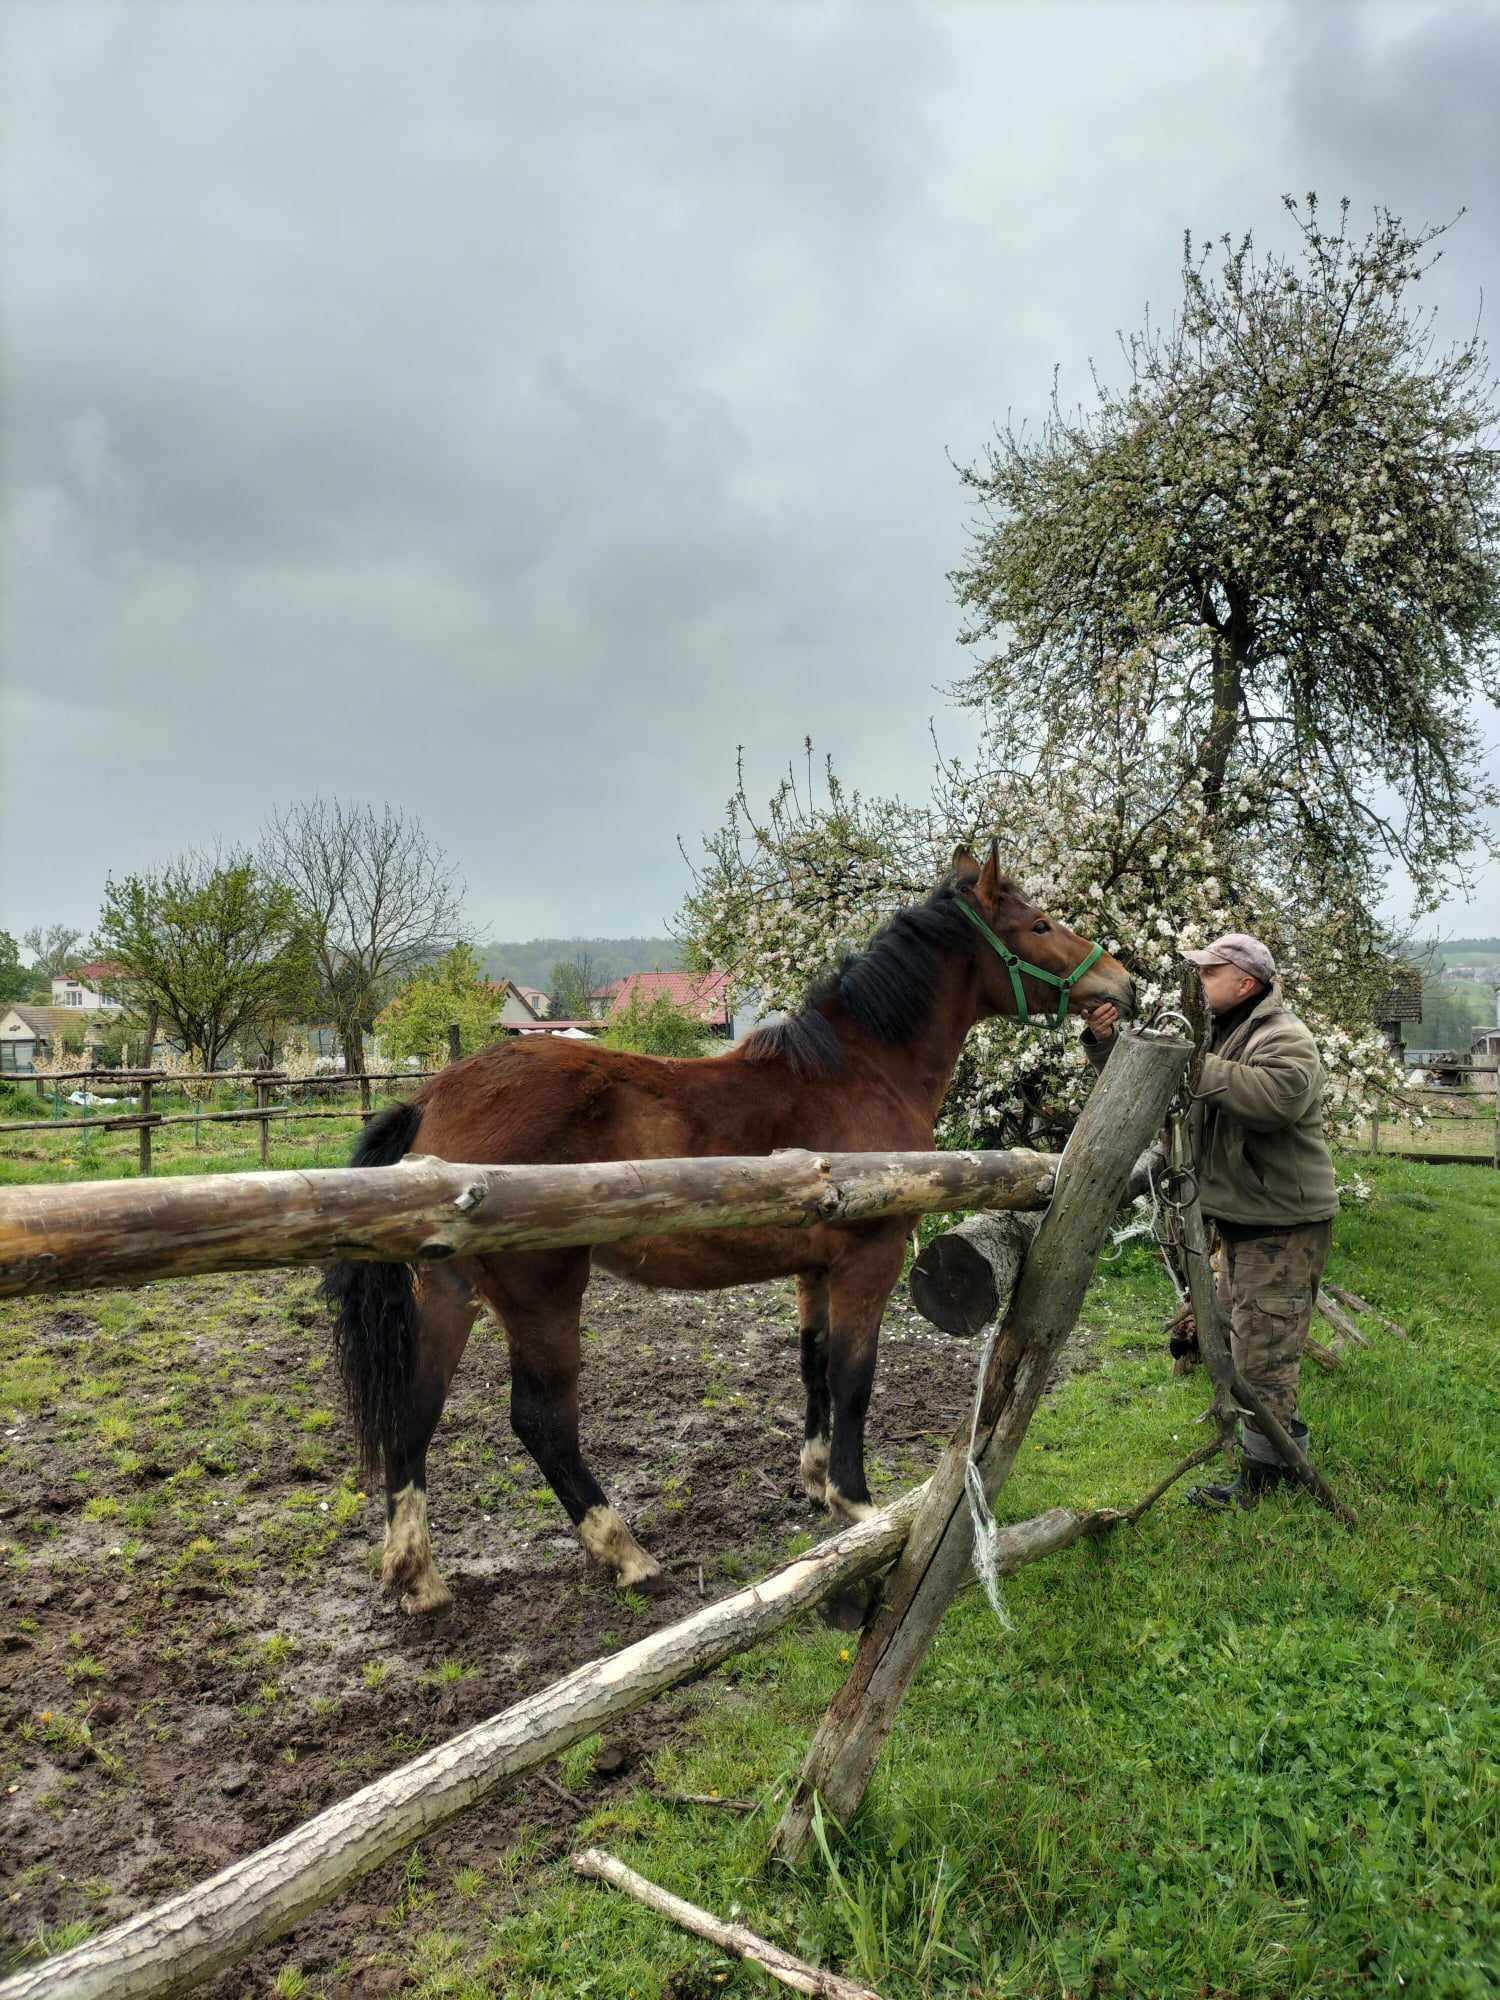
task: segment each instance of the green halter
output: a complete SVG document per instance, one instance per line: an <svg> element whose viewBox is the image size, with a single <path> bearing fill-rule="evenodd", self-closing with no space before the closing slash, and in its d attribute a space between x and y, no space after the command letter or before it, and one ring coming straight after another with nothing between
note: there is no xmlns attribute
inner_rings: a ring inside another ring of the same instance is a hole
<svg viewBox="0 0 1500 2000"><path fill-rule="evenodd" d="M1060 1026L1066 1017L1071 988L1103 955L1103 947L1096 942L1087 956L1068 975L1060 976L1022 959L1008 948L972 906L959 897L956 905L990 945L1008 969L1018 1017L1023 1020L1030 1020L1032 1012L1024 993L1021 976L1025 973L1059 989L1058 1009L1052 1026Z"/></svg>

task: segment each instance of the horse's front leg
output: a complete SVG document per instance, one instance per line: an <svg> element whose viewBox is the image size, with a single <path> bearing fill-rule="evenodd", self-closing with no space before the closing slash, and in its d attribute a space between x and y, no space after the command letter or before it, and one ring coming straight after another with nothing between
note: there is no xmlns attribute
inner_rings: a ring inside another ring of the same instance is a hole
<svg viewBox="0 0 1500 2000"><path fill-rule="evenodd" d="M828 1372L829 1293L826 1271L813 1274L798 1274L796 1281L801 1373L806 1395L805 1431L799 1464L799 1479L804 1492L819 1505L825 1503L830 1449L830 1396Z"/></svg>
<svg viewBox="0 0 1500 2000"><path fill-rule="evenodd" d="M887 1299L900 1273L907 1235L899 1221L861 1235L831 1267L829 1281L828 1385L831 1408L831 1433L826 1494L828 1507L852 1520L862 1520L874 1511L864 1467L864 1426L874 1382L880 1324Z"/></svg>

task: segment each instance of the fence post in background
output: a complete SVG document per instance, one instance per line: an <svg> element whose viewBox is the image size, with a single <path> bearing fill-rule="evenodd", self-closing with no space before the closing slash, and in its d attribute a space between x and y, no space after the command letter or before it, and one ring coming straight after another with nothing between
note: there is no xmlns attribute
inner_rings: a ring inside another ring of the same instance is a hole
<svg viewBox="0 0 1500 2000"><path fill-rule="evenodd" d="M459 1024L450 1024L448 1034L449 1062L456 1062L460 1060L462 1055L462 1049L461 1030Z"/></svg>
<svg viewBox="0 0 1500 2000"><path fill-rule="evenodd" d="M151 1127L148 1123L141 1126L139 1134L139 1173L141 1177L150 1177L152 1170L152 1150ZM141 1110L146 1119L152 1115L152 1081L143 1081L141 1088Z"/></svg>
<svg viewBox="0 0 1500 2000"><path fill-rule="evenodd" d="M34 1075L34 1083L35 1095L40 1099L45 1099L45 1090L44 1081L41 1074Z"/></svg>
<svg viewBox="0 0 1500 2000"><path fill-rule="evenodd" d="M1370 1134L1369 1149L1372 1154L1379 1154L1379 1132L1380 1122L1378 1117L1372 1116L1369 1122Z"/></svg>
<svg viewBox="0 0 1500 2000"><path fill-rule="evenodd" d="M258 1120L259 1146L260 1165L264 1168L268 1167L269 1147L269 1120L270 1114L268 1109L269 1087L264 1081L257 1079L255 1086L257 1110L262 1114Z"/></svg>
<svg viewBox="0 0 1500 2000"><path fill-rule="evenodd" d="M361 1113L367 1116L371 1110L371 1079L367 1072L359 1076L360 1094L360 1105Z"/></svg>

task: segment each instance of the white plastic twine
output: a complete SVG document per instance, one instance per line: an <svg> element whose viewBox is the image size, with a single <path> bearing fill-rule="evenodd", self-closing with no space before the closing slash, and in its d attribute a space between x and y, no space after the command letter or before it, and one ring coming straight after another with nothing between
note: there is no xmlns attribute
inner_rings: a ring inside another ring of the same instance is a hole
<svg viewBox="0 0 1500 2000"><path fill-rule="evenodd" d="M971 1438L965 1469L965 1486L973 1530L972 1565L994 1614L1004 1630L1013 1630L1013 1622L1005 1607L1001 1593L998 1560L999 1530L987 1498L977 1460L978 1432L983 1388L999 1326L998 1320L990 1324L979 1361L971 1424Z"/></svg>

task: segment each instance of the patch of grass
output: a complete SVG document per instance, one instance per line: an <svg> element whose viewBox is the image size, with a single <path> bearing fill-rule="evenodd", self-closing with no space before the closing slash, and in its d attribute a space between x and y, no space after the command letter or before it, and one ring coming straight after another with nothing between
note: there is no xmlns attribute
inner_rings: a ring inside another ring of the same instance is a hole
<svg viewBox="0 0 1500 2000"><path fill-rule="evenodd" d="M441 1688L460 1684L476 1676L478 1670L453 1657L445 1657L422 1677L431 1685Z"/></svg>

